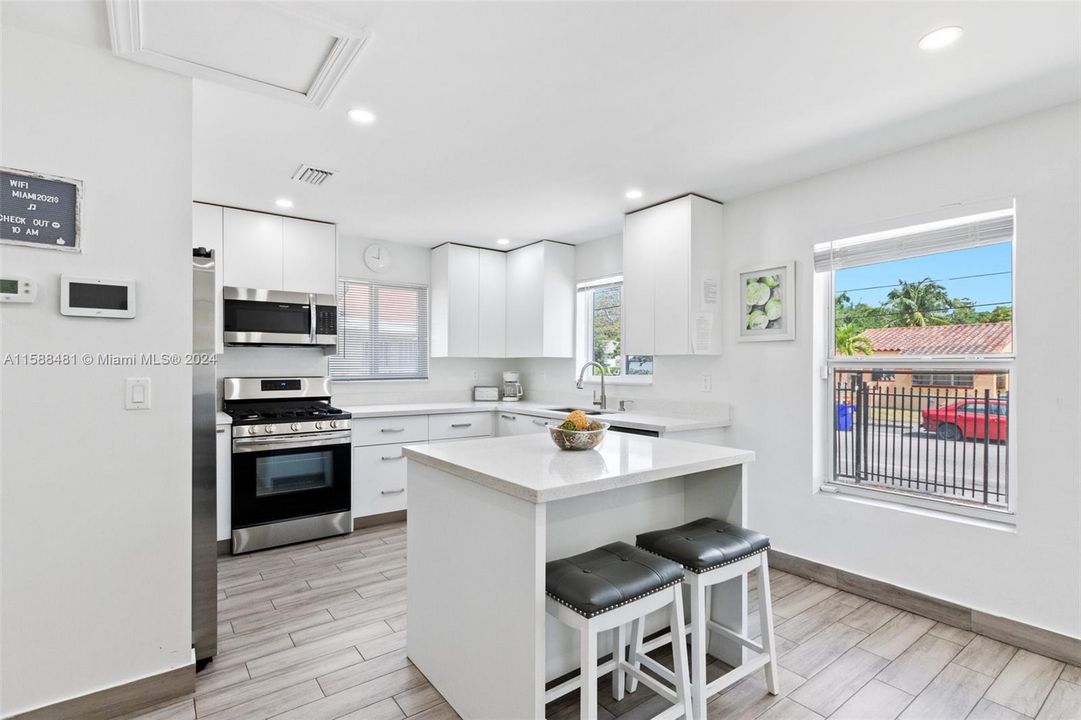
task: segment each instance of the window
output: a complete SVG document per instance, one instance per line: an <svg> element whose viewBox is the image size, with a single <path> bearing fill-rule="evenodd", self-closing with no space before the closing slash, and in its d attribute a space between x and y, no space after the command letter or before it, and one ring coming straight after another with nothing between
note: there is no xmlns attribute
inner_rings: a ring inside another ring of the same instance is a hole
<svg viewBox="0 0 1081 720"><path fill-rule="evenodd" d="M648 383L652 381L653 367L653 357L640 355L622 355L622 277L616 276L578 285L577 315L577 367L594 360L605 368L604 375L610 381L628 383ZM599 377L602 372L593 366L585 377Z"/></svg>
<svg viewBox="0 0 1081 720"><path fill-rule="evenodd" d="M338 283L338 354L329 358L329 375L336 380L391 380L428 378L429 347L428 288L424 286L358 280L340 279Z"/></svg>
<svg viewBox="0 0 1081 720"><path fill-rule="evenodd" d="M830 288L827 357L830 381L830 470L825 481L839 491L873 495L919 505L950 503L950 509L964 514L982 515L1012 510L1009 387L1014 364L1013 335L1013 279L1014 209L1001 207L982 212L823 243L814 248L815 267Z"/></svg>

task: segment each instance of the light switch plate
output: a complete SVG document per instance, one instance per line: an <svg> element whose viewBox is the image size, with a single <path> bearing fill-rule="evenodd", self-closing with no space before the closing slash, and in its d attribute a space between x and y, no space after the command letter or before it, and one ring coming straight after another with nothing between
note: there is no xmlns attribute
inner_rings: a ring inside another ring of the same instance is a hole
<svg viewBox="0 0 1081 720"><path fill-rule="evenodd" d="M141 410L150 409L151 405L151 382L150 378L125 378L125 409L130 410Z"/></svg>

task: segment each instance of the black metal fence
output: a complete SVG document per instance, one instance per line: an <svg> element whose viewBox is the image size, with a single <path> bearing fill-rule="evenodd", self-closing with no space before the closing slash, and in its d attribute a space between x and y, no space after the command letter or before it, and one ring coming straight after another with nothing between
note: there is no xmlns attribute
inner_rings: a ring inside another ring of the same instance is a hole
<svg viewBox="0 0 1081 720"><path fill-rule="evenodd" d="M956 500L996 508L1008 506L1009 428L1009 393L1001 390L1003 376L986 373L985 382L977 382L974 387L914 386L912 373L895 371L884 376L873 371L834 370L834 482L860 486L883 488ZM928 373L921 372L915 379L925 383Z"/></svg>

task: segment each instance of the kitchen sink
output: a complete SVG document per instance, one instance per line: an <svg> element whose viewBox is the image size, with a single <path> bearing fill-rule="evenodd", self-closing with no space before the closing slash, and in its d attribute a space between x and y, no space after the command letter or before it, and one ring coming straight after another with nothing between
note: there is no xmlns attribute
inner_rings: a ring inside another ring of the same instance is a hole
<svg viewBox="0 0 1081 720"><path fill-rule="evenodd" d="M580 411L587 415L598 415L603 413L599 410L577 408L573 407L562 407L560 408L548 408L549 411L567 413L575 411ZM605 414L613 411L603 411Z"/></svg>

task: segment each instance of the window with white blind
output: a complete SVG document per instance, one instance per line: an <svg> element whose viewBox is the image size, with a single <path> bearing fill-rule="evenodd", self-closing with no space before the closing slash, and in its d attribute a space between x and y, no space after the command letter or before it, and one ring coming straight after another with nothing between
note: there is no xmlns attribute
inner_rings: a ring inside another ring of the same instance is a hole
<svg viewBox="0 0 1081 720"><path fill-rule="evenodd" d="M329 375L336 380L388 380L427 379L429 364L429 316L428 287L422 286L355 279L338 279L338 354L329 358Z"/></svg>

